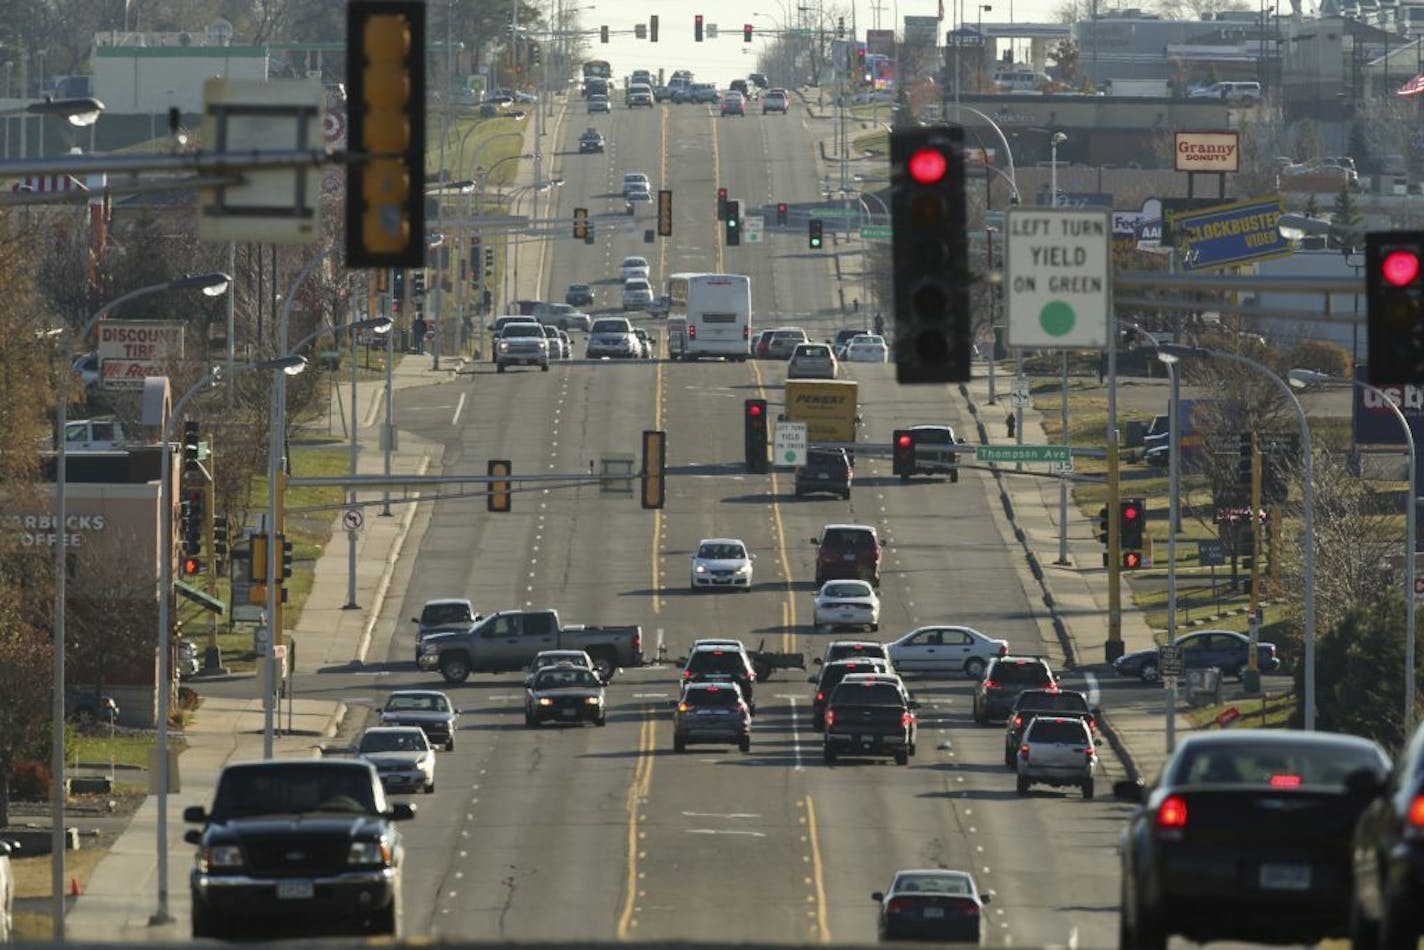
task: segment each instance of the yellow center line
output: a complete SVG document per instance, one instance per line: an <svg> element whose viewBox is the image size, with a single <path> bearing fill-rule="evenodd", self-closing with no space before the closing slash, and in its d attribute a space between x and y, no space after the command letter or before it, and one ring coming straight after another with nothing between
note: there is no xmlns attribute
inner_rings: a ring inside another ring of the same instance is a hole
<svg viewBox="0 0 1424 950"><path fill-rule="evenodd" d="M618 919L616 931L618 940L627 940L631 929L638 895L639 821L639 811L647 797L650 786L653 763L653 746L655 735L655 724L646 708L640 728L638 747L639 758L629 785L626 798L627 826L627 868L624 903Z"/></svg>
<svg viewBox="0 0 1424 950"><path fill-rule="evenodd" d="M814 804L811 794L807 794L805 798L809 844L811 848L811 861L816 904L816 915L820 943L830 943L831 937L828 924L823 868L820 850Z"/></svg>
<svg viewBox="0 0 1424 950"><path fill-rule="evenodd" d="M797 640L795 631L797 620L795 601L794 581L789 561L784 524L779 506L779 478L773 467L771 474L771 505L778 561L785 580L785 607L783 614L786 619L782 636L782 652L795 652ZM759 364L755 361L750 361L755 378L758 393L765 400L768 396Z"/></svg>

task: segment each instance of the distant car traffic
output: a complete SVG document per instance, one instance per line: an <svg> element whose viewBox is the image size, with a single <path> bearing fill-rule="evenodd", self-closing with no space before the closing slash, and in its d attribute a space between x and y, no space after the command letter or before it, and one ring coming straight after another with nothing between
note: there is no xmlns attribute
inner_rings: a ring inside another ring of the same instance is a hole
<svg viewBox="0 0 1424 950"><path fill-rule="evenodd" d="M745 97L739 93L733 92L727 92L722 95L720 103L720 115L725 116L733 115L745 117Z"/></svg>
<svg viewBox="0 0 1424 950"><path fill-rule="evenodd" d="M843 359L847 362L857 362L884 363L888 361L889 350L884 338L876 335L862 334L854 337L846 344Z"/></svg>
<svg viewBox="0 0 1424 950"><path fill-rule="evenodd" d="M824 727L824 713L830 696L845 677L852 674L875 673L894 673L890 662L882 657L860 656L827 659L822 665L819 674L808 677L807 681L815 686L812 701L812 728L820 732Z"/></svg>
<svg viewBox="0 0 1424 950"><path fill-rule="evenodd" d="M762 113L778 112L785 115L788 111L789 98L785 89L773 89L767 92L762 104Z"/></svg>
<svg viewBox="0 0 1424 950"><path fill-rule="evenodd" d="M839 376L837 360L829 345L820 343L799 343L793 351L788 361L787 372L787 379L813 378L818 379L835 379Z"/></svg>
<svg viewBox="0 0 1424 950"><path fill-rule="evenodd" d="M1097 769L1096 745L1101 743L1083 719L1045 713L1032 719L1021 740L1016 760L1016 793L1021 796L1027 794L1034 784L1046 784L1054 787L1077 786L1085 799L1092 799L1095 793L1095 773Z"/></svg>
<svg viewBox="0 0 1424 950"><path fill-rule="evenodd" d="M880 572L883 553L878 534L874 527L865 525L831 524L824 527L820 538L812 538L810 542L817 546L815 581L817 587L831 579L864 579L878 588L880 584Z"/></svg>
<svg viewBox="0 0 1424 950"><path fill-rule="evenodd" d="M526 686L531 684L538 673L547 668L566 664L578 668L593 670L594 664L586 651L569 649L541 651L533 657L525 671L524 681Z"/></svg>
<svg viewBox="0 0 1424 950"><path fill-rule="evenodd" d="M734 647L710 643L694 647L688 654L681 675L682 684L702 682L730 681L737 684L753 716L756 711L754 688L756 677L750 658L744 648L739 643Z"/></svg>
<svg viewBox="0 0 1424 950"><path fill-rule="evenodd" d="M610 113L611 109L608 96L600 94L593 94L588 97L586 105L587 114L606 113Z"/></svg>
<svg viewBox="0 0 1424 950"><path fill-rule="evenodd" d="M579 137L579 150L580 154L591 153L601 153L605 151L605 140L603 135L595 129L589 128Z"/></svg>
<svg viewBox="0 0 1424 950"><path fill-rule="evenodd" d="M594 292L591 284L585 283L571 283L568 288L565 295L565 302L572 307L594 306Z"/></svg>
<svg viewBox="0 0 1424 950"><path fill-rule="evenodd" d="M624 257L620 265L620 278L625 281L633 278L650 279L650 265L646 258L638 256Z"/></svg>
<svg viewBox="0 0 1424 950"><path fill-rule="evenodd" d="M363 733L355 750L356 756L374 765L387 792L422 790L428 794L435 792L436 755L423 729L417 726L377 726L368 728Z"/></svg>
<svg viewBox="0 0 1424 950"><path fill-rule="evenodd" d="M653 303L653 294L650 282L644 278L627 278L624 282L621 302L623 311L643 310ZM640 342L635 355L644 356Z"/></svg>
<svg viewBox="0 0 1424 950"><path fill-rule="evenodd" d="M625 317L605 317L595 320L590 330L586 345L586 358L592 359L609 358L639 358L642 349L637 342L630 321Z"/></svg>
<svg viewBox="0 0 1424 950"><path fill-rule="evenodd" d="M1250 651L1250 637L1237 632L1222 630L1204 630L1178 637L1175 642L1182 650L1183 668L1193 670L1215 667L1221 670L1223 675L1239 679L1248 667ZM1159 651L1155 649L1127 653L1113 661L1113 668L1118 675L1138 678L1145 682L1156 682L1160 677ZM1276 645L1270 642L1257 641L1258 671L1265 673L1275 673L1280 666Z"/></svg>

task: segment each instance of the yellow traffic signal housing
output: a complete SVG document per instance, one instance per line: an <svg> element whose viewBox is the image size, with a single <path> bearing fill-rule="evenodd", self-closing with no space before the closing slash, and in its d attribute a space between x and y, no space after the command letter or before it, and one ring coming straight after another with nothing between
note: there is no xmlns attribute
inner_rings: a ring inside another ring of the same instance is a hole
<svg viewBox="0 0 1424 950"><path fill-rule="evenodd" d="M509 512L511 509L510 480L490 480L487 484L487 510L491 512ZM510 460L487 460L487 475L492 477L501 476L507 479L512 471Z"/></svg>
<svg viewBox="0 0 1424 950"><path fill-rule="evenodd" d="M414 0L350 0L347 17L348 142L353 161L347 167L347 231L346 262L349 267L423 267L425 244L425 3Z"/></svg>
<svg viewBox="0 0 1424 950"><path fill-rule="evenodd" d="M663 189L658 192L658 207L657 232L659 236L667 237L672 235L672 191L668 189Z"/></svg>
<svg viewBox="0 0 1424 950"><path fill-rule="evenodd" d="M641 504L644 509L660 509L664 507L665 499L666 460L665 452L666 433L660 430L644 430L643 435L643 467L641 475Z"/></svg>

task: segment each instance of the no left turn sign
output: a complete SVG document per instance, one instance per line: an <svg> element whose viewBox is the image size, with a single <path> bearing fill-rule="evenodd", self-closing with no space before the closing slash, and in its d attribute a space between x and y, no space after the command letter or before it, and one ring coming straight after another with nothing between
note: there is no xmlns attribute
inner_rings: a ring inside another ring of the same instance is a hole
<svg viewBox="0 0 1424 950"><path fill-rule="evenodd" d="M342 523L344 528L348 530L358 530L363 527L364 521L364 516L361 508L345 508L342 514Z"/></svg>

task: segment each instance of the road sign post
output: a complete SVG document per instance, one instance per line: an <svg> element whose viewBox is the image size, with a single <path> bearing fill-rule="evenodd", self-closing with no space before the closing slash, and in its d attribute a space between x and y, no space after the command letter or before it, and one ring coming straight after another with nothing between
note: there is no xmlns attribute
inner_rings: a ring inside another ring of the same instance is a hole
<svg viewBox="0 0 1424 950"><path fill-rule="evenodd" d="M1008 213L1004 283L1008 316L1008 340L1010 347L1069 349L1101 349L1109 344L1111 237L1109 212L1102 210L1025 208L1012 208Z"/></svg>

